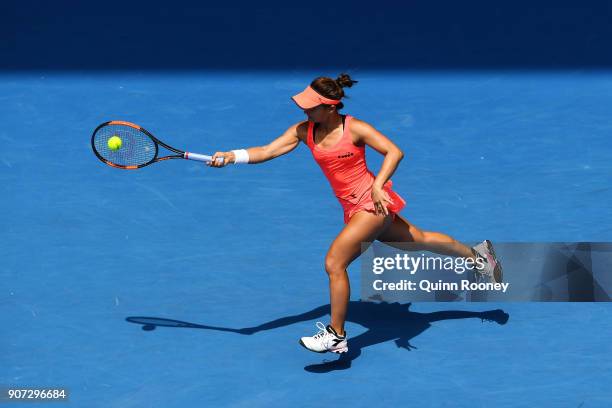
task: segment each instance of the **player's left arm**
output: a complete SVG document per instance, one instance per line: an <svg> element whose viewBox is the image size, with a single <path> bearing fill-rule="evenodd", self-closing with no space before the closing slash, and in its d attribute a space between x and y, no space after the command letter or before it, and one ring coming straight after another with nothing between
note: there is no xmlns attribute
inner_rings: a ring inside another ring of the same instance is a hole
<svg viewBox="0 0 612 408"><path fill-rule="evenodd" d="M383 190L383 186L391 177L397 168L404 155L402 151L388 138L368 123L354 118L351 122L351 133L353 136L353 142L358 145L365 144L371 147L385 157L381 167L374 181L372 188L372 198L375 208L377 214L388 215L387 204L389 201L388 196Z"/></svg>
<svg viewBox="0 0 612 408"><path fill-rule="evenodd" d="M365 144L371 147L378 152L385 156L384 160L374 182L374 186L381 189L384 185L391 177L397 168L404 155L401 149L388 138L368 123L354 118L351 122L351 132L353 136L353 142L357 144Z"/></svg>

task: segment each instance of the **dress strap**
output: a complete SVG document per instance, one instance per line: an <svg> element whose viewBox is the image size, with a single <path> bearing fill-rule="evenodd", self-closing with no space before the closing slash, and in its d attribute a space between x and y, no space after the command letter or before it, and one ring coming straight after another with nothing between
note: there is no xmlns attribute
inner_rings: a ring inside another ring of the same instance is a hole
<svg viewBox="0 0 612 408"><path fill-rule="evenodd" d="M314 122L310 121L308 121L307 141L307 144L310 149L313 149L314 147Z"/></svg>
<svg viewBox="0 0 612 408"><path fill-rule="evenodd" d="M342 141L345 142L347 137L349 138L348 142L352 145L352 138L350 134L349 128L351 120L351 116L347 114L347 115L344 116L343 126L343 130Z"/></svg>

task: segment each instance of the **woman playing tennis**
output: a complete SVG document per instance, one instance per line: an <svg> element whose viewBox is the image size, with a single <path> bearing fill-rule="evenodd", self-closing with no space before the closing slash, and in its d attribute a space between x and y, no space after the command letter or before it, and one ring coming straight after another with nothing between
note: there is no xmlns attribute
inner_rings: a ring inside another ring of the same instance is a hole
<svg viewBox="0 0 612 408"><path fill-rule="evenodd" d="M342 74L336 79L318 77L303 91L292 98L307 116L307 120L292 125L282 135L265 146L215 153L210 165L214 167L243 163L255 164L264 162L288 153L297 147L300 142L306 144L327 178L344 211L344 227L331 244L325 258L325 269L329 278L331 321L326 327L318 322L319 332L311 337L302 337L299 342L310 351L343 353L349 350L344 326L350 294L350 288L347 270L348 265L361 254L361 243L377 240L384 242L407 242L414 243L424 250L452 256L468 258L483 266L477 272L491 282L502 282L501 266L495 256L491 243L487 241L471 248L442 233L421 230L399 214L406 202L392 188L392 183L390 179L403 157L402 151L388 138L366 122L339 112L343 107L344 89L357 83L346 74ZM384 160L378 173L374 175L366 166L365 151L366 144L384 156Z"/></svg>

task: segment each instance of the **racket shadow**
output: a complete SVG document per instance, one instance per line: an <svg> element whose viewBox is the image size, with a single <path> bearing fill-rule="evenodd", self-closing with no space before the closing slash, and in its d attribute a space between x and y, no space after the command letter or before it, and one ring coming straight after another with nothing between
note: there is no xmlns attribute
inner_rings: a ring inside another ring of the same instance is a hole
<svg viewBox="0 0 612 408"><path fill-rule="evenodd" d="M408 351L416 349L409 341L431 327L431 323L444 320L464 319L473 318L495 322L501 325L508 323L509 315L500 309L481 312L463 311L441 311L429 313L423 313L413 312L409 310L411 303L377 303L357 301L351 301L348 310L347 320L367 328L365 332L355 337L349 338L349 352L340 355L338 359L310 365L303 368L307 371L317 373L323 373L350 368L353 361L362 354L362 350L370 346L391 341L399 348ZM125 318L128 322L142 325L143 330L153 330L157 327L184 328L212 330L229 332L246 335L251 335L261 331L271 330L297 323L321 318L330 314L330 305L323 305L301 314L284 317L252 327L239 328L241 329L205 325L164 318L135 316Z"/></svg>

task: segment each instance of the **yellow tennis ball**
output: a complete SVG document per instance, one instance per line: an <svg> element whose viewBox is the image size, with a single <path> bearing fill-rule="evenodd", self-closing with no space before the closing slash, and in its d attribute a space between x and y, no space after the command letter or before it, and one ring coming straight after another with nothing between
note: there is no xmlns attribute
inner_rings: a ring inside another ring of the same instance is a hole
<svg viewBox="0 0 612 408"><path fill-rule="evenodd" d="M109 138L107 143L110 150L115 151L121 148L122 144L122 142L121 138L115 135L110 138Z"/></svg>

